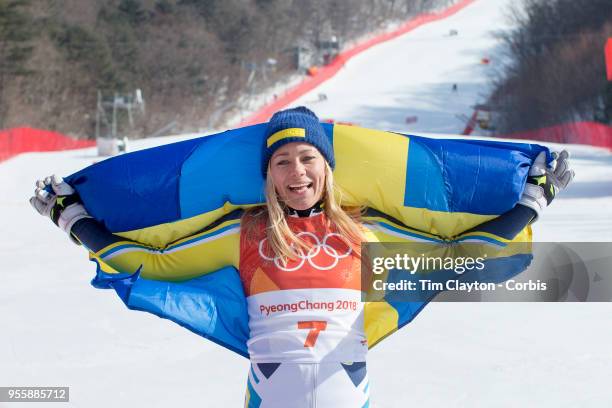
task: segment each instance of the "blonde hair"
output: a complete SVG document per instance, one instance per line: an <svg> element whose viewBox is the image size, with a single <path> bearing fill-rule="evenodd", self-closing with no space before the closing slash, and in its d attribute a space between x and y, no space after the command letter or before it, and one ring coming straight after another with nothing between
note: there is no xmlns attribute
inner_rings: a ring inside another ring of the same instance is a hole
<svg viewBox="0 0 612 408"><path fill-rule="evenodd" d="M279 199L271 177L267 176L265 190L266 206L248 210L246 214L247 219L260 220L265 216L266 224L266 234L271 250L284 262L297 257L296 249L300 248L306 250L310 249L311 245L298 237L290 230L286 217L286 205ZM340 189L334 186L333 173L329 164L325 161L325 181L323 193L323 210L326 214L329 225L334 228L354 245L358 254L360 249L360 243L365 240L361 225L361 218L362 209L358 207L348 207L344 209L341 205L342 193ZM247 222L245 226L248 232L256 224ZM268 176L270 173L270 163L268 163Z"/></svg>

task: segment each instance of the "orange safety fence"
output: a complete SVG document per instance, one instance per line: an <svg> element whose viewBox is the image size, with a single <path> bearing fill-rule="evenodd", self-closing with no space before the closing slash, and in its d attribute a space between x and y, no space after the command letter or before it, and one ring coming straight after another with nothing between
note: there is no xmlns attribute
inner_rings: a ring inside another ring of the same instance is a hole
<svg viewBox="0 0 612 408"><path fill-rule="evenodd" d="M8 159L21 153L30 152L40 152L76 149L94 146L96 141L86 140L77 140L56 132L26 127L21 127L3 130L0 130L0 162Z"/></svg>
<svg viewBox="0 0 612 408"><path fill-rule="evenodd" d="M570 123L529 131L509 134L501 136L505 138L535 140L558 143L582 144L612 149L612 127L601 123L584 121Z"/></svg>

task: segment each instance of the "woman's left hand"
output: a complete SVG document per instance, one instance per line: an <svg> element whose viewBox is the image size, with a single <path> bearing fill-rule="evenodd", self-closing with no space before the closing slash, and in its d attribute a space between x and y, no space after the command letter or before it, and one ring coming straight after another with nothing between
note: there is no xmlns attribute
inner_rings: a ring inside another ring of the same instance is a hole
<svg viewBox="0 0 612 408"><path fill-rule="evenodd" d="M537 214L535 220L539 217L541 211L550 204L558 193L562 190L566 188L573 179L575 174L570 166L569 159L569 151L563 150L560 152L552 152L554 159L549 166L546 162L546 152L542 151L536 158L530 169L523 193L518 203L533 209Z"/></svg>

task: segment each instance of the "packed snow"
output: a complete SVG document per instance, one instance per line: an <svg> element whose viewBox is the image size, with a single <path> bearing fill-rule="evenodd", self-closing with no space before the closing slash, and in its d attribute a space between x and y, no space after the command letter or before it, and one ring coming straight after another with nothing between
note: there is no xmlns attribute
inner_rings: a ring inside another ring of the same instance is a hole
<svg viewBox="0 0 612 408"><path fill-rule="evenodd" d="M0 386L70 386L70 407L198 407L241 406L244 398L248 361L171 323L144 313L128 311L115 294L88 286L95 269L83 249L72 244L50 221L37 215L27 203L36 179L54 173L67 175L98 160L95 148L62 152L23 154L0 164L1 210L4 215L0 220L2 272L0 291ZM432 303L409 325L372 350L369 356L372 407L419 407L612 406L611 382L612 303ZM336 77L294 103L311 106L320 117L355 123L362 126L412 133L459 133L465 125L456 115L470 115L473 104L482 102L489 89L489 72L502 58L502 48L491 33L510 28L504 14L512 0L480 0L445 20L425 25L401 37L378 46L351 60ZM576 172L575 182L547 209L533 229L537 241L612 241L612 155L604 149L571 145L572 164ZM132 149L166 143L190 136L132 142ZM409 116L417 116L416 122L405 123ZM15 407L39 406L22 402ZM319 102L319 93L324 93L328 99ZM488 58L491 64L481 64L482 58Z"/></svg>

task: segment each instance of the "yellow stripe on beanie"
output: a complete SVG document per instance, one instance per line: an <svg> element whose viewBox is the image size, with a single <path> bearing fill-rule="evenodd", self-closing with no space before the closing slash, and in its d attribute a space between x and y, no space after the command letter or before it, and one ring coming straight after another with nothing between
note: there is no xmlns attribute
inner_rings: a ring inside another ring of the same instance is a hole
<svg viewBox="0 0 612 408"><path fill-rule="evenodd" d="M306 138L306 132L305 128L286 128L275 133L269 136L267 140L267 146L268 148L278 141L286 138L295 137L299 137Z"/></svg>

